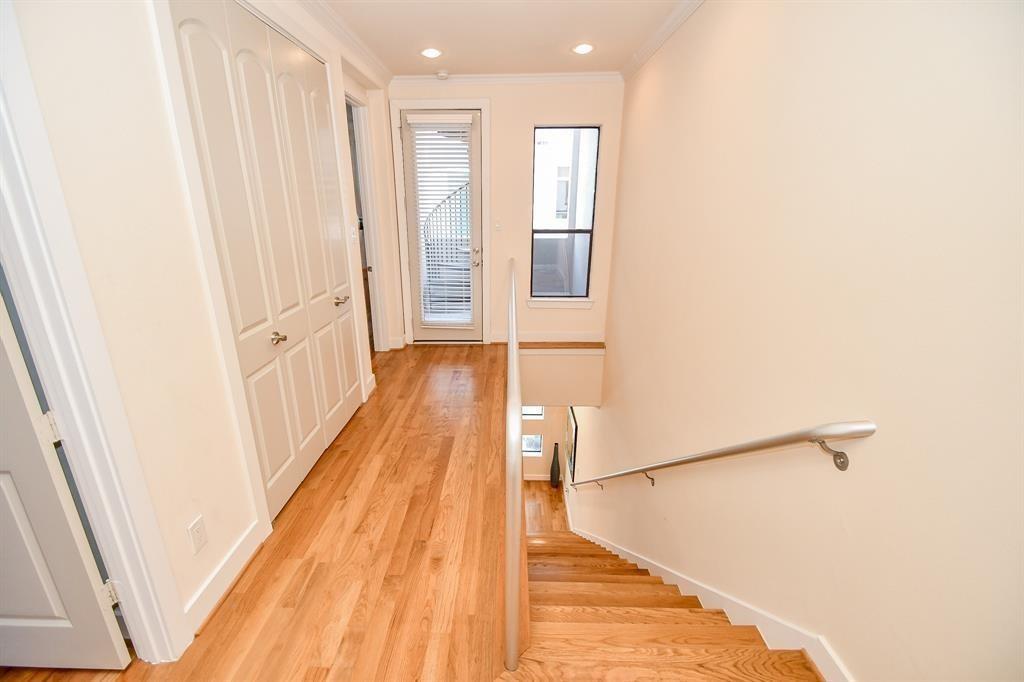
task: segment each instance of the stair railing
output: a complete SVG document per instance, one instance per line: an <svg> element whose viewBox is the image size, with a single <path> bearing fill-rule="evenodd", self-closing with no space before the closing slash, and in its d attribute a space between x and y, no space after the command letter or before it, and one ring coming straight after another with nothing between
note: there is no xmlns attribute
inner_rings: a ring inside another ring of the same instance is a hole
<svg viewBox="0 0 1024 682"><path fill-rule="evenodd" d="M816 445L824 452L832 457L834 465L841 471L845 471L849 465L847 453L831 448L826 441L864 438L876 433L877 426L872 421L850 421L832 423L716 449L697 453L642 466L635 467L571 483L573 488L587 484L594 483L603 488L602 481L642 473L654 486L654 481L649 472L681 465L798 444L808 443Z"/></svg>
<svg viewBox="0 0 1024 682"><path fill-rule="evenodd" d="M508 320L506 418L506 463L505 550L504 598L505 636L505 668L514 672L518 666L520 650L520 618L522 542L522 405L520 379L516 298L515 260L510 258L508 270Z"/></svg>

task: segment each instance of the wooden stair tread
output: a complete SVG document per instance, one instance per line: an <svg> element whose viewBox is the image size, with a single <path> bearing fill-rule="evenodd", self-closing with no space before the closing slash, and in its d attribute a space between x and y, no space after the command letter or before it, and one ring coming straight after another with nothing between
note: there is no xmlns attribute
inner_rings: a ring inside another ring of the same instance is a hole
<svg viewBox="0 0 1024 682"><path fill-rule="evenodd" d="M651 576L648 570L616 565L604 566L600 565L594 566L565 564L567 565L558 565L546 563L529 563L528 568L531 572L555 574L585 574L618 575Z"/></svg>
<svg viewBox="0 0 1024 682"><path fill-rule="evenodd" d="M605 342L597 341L520 341L518 345L521 350L548 349L606 349Z"/></svg>
<svg viewBox="0 0 1024 682"><path fill-rule="evenodd" d="M591 582L616 583L662 584L663 580L659 577L635 573L627 573L610 571L606 572L597 569L587 570L537 569L530 568L528 574L530 580L554 582Z"/></svg>
<svg viewBox="0 0 1024 682"><path fill-rule="evenodd" d="M515 673L505 671L499 679L548 681L563 680L592 680L605 679L627 682L639 680L675 680L691 682L713 680L724 680L734 682L776 682L780 680L821 680L801 651L775 650L747 648L723 649L693 648L690 655L670 663L665 661L651 662L641 660L619 661L598 661L585 659L587 652L576 652L577 661L548 659L536 654L531 647L525 652Z"/></svg>
<svg viewBox="0 0 1024 682"><path fill-rule="evenodd" d="M607 606L566 605L531 605L531 623L536 624L550 622L587 623L652 624L664 623L687 624L715 624L728 625L729 621L724 611L716 609L653 607Z"/></svg>
<svg viewBox="0 0 1024 682"><path fill-rule="evenodd" d="M632 585L627 584L610 586L602 583L590 583L584 582L568 583L553 581L530 581L530 593L543 593L547 592L562 593L633 594L658 594L679 596L679 589L673 585L656 584Z"/></svg>
<svg viewBox="0 0 1024 682"><path fill-rule="evenodd" d="M538 647L567 646L582 650L599 649L604 656L613 651L628 653L641 648L650 656L658 652L671 652L680 646L750 646L767 648L756 627L744 625L633 624L609 623L534 623L531 628L531 639Z"/></svg>
<svg viewBox="0 0 1024 682"><path fill-rule="evenodd" d="M618 558L614 556L567 556L552 555L548 556L542 556L528 557L527 562L529 566L550 566L579 567L612 567L634 569L638 569L637 565Z"/></svg>
<svg viewBox="0 0 1024 682"><path fill-rule="evenodd" d="M528 557L533 558L546 555L579 556L602 556L612 558L618 558L615 554L596 545L577 547L561 545L543 545L539 546L528 546L527 551Z"/></svg>
<svg viewBox="0 0 1024 682"><path fill-rule="evenodd" d="M540 605L606 605L629 606L673 606L689 608L698 608L702 605L695 596L681 596L674 586L653 584L605 583L582 583L546 581L530 581L530 603Z"/></svg>

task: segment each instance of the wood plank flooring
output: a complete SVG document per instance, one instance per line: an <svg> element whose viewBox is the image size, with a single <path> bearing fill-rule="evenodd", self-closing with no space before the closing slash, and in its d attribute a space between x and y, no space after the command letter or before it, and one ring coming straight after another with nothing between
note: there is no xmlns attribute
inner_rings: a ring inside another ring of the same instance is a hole
<svg viewBox="0 0 1024 682"><path fill-rule="evenodd" d="M7 670L3 677L20 680L492 680L502 671L501 612L504 505L504 430L505 346L430 345L374 355L378 388L322 457L273 524L275 530L180 661L155 667L135 660L124 673Z"/></svg>

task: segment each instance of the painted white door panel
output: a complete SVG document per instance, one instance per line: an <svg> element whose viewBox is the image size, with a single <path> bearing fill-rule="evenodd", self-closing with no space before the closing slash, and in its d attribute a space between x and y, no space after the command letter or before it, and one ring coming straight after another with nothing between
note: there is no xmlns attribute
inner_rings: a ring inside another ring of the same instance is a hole
<svg viewBox="0 0 1024 682"><path fill-rule="evenodd" d="M237 345L271 513L276 514L358 406L361 396L346 390L351 382L347 376L340 376L348 356L355 357L355 334L343 334L335 325L352 304L335 306L336 293L351 299L337 172L325 182L323 155L333 145L325 66L234 2L175 0L171 5L178 29L179 45L223 276L237 335ZM324 131L314 127L321 117L327 122ZM284 338L272 344L274 331Z"/></svg>
<svg viewBox="0 0 1024 682"><path fill-rule="evenodd" d="M0 651L0 666L22 666L123 669L131 660L109 603L103 595L104 588L53 445L47 435L49 427L33 391L29 375L5 307L0 302L0 433L4 434L0 455Z"/></svg>
<svg viewBox="0 0 1024 682"><path fill-rule="evenodd" d="M342 373L341 340L336 321L332 321L314 333L321 376L321 403L324 407L325 430L327 434L339 432L345 423L344 410L344 383Z"/></svg>
<svg viewBox="0 0 1024 682"><path fill-rule="evenodd" d="M253 169L254 202L268 256L274 307L280 332L290 336L295 324L304 325L305 309L298 242L288 204L288 178L275 102L273 72L270 56L268 28L235 3L227 3L227 11L238 86L238 98L247 152Z"/></svg>
<svg viewBox="0 0 1024 682"><path fill-rule="evenodd" d="M354 314L350 312L339 319L338 324L342 341L344 375L344 388L347 399L356 398L354 410L359 404L358 396L359 380L356 351L356 331Z"/></svg>

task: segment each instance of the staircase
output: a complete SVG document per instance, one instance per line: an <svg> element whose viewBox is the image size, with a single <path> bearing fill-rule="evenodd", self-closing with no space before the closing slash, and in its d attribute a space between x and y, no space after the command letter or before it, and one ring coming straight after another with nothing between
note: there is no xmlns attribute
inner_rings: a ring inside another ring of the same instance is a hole
<svg viewBox="0 0 1024 682"><path fill-rule="evenodd" d="M769 650L755 627L731 625L723 610L704 609L696 596L681 595L677 588L598 545L566 530L529 533L527 537L530 609L530 646L523 655L516 673L505 672L500 679L515 680L821 680L814 667L802 651Z"/></svg>

